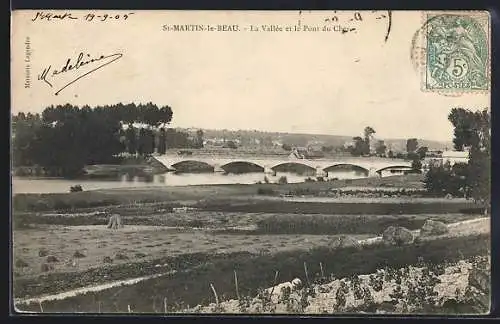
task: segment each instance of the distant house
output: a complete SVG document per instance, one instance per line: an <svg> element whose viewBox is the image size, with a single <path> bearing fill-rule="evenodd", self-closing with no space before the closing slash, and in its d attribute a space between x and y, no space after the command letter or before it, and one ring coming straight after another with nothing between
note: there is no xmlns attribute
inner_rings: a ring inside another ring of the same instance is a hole
<svg viewBox="0 0 500 324"><path fill-rule="evenodd" d="M454 151L434 152L431 154L427 154L423 164L424 168L428 168L431 166L441 166L448 163L452 166L457 163L468 163L469 157L469 153L466 149L465 151Z"/></svg>
<svg viewBox="0 0 500 324"><path fill-rule="evenodd" d="M311 159L320 158L324 157L324 156L323 152L319 151L314 151L307 147L294 147L291 152L289 156L289 158L300 159Z"/></svg>
<svg viewBox="0 0 500 324"><path fill-rule="evenodd" d="M292 151L289 156L291 158L299 159L303 159L307 158L308 154L308 149L304 147L294 147L292 150Z"/></svg>
<svg viewBox="0 0 500 324"><path fill-rule="evenodd" d="M442 154L442 158L444 162L444 163L449 162L453 165L453 164L458 163L468 163L469 157L469 152L467 151L444 151Z"/></svg>

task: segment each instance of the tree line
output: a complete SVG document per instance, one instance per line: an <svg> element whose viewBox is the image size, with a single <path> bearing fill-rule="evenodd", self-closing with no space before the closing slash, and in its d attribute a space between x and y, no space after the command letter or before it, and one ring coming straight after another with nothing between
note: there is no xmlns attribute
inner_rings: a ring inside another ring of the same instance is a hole
<svg viewBox="0 0 500 324"><path fill-rule="evenodd" d="M99 106L92 108L88 106L79 107L67 104L47 107L41 114L19 113L12 117L12 129L13 133L12 150L12 157L14 166L41 166L47 174L54 176L75 176L81 173L85 165L96 164L117 163L122 153L127 153L142 156L148 156L156 151L163 155L167 148L190 148L203 146L203 132L199 130L194 139L190 138L189 134L165 127L171 122L173 115L171 107L167 106L159 107L151 103L143 104L119 104L113 105ZM143 125L137 128L134 124Z"/></svg>
<svg viewBox="0 0 500 324"><path fill-rule="evenodd" d="M425 185L428 191L439 194L449 194L460 196L470 197L484 205L485 211L489 208L491 200L491 117L488 109L474 112L468 109L458 107L452 109L448 117L454 128L454 135L453 142L455 151L464 151L466 148L469 152L469 158L468 163L456 163L453 165L446 163L430 167L425 179Z"/></svg>

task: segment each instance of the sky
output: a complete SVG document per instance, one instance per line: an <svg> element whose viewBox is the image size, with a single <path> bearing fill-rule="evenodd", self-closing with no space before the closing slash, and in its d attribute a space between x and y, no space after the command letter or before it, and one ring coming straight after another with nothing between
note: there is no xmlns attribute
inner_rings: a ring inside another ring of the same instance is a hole
<svg viewBox="0 0 500 324"><path fill-rule="evenodd" d="M86 21L82 18L87 12L71 11L76 20L48 21L31 21L36 12L15 12L12 24L12 112L41 112L47 106L67 103L90 106L134 102L152 102L158 106L169 105L173 111L172 127L195 127L211 129L253 129L267 131L346 135L353 136L361 134L366 125L375 128L377 138L417 138L446 141L452 139L452 127L447 118L451 108L459 106L475 110L490 107L490 93L449 96L421 90L422 74L411 61L412 38L422 25L422 12L394 12L387 42L383 40L387 32L387 18L376 19L383 13L362 12L362 21L349 21L354 12L273 12L135 12L124 21ZM90 69L86 67L53 77L53 89L36 77L47 67L62 67L69 57L75 62L80 51L95 57L120 53L122 57L72 84L55 97L54 91ZM244 31L251 25L298 25L302 26L354 26L357 31L348 33L307 31L291 32ZM240 32L178 32L164 31L162 26L175 24L239 25ZM26 76L26 37L30 42L29 66L31 75L30 88L24 88ZM325 23L325 18L337 15L339 23ZM115 11L108 15L128 13Z"/></svg>

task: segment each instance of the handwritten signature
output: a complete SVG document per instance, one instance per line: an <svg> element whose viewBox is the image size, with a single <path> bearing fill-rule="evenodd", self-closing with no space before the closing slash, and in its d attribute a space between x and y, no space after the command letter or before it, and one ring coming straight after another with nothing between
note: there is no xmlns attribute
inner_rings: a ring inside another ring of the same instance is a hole
<svg viewBox="0 0 500 324"><path fill-rule="evenodd" d="M56 95L69 86L81 79L91 74L97 70L116 61L121 58L124 54L118 53L93 57L89 54L85 54L81 51L74 62L71 57L67 59L65 64L59 69L52 68L52 64L44 69L38 76L38 80L45 82L48 86L53 87L53 80L62 74L66 74L72 71L76 71L86 65L95 66L91 70L84 73L64 85L54 93ZM99 64L96 67L95 64Z"/></svg>

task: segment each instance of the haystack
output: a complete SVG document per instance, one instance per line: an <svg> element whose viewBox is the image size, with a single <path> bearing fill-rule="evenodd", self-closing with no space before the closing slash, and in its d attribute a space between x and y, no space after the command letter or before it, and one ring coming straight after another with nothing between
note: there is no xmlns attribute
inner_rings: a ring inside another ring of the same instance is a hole
<svg viewBox="0 0 500 324"><path fill-rule="evenodd" d="M409 244L413 243L414 239L413 233L409 230L404 227L396 226L389 226L383 233L383 241L389 244L394 245L400 245Z"/></svg>
<svg viewBox="0 0 500 324"><path fill-rule="evenodd" d="M350 246L352 246L359 249L361 246L359 242L354 238L350 236L344 235L342 235L332 240L330 247L335 248L342 248Z"/></svg>
<svg viewBox="0 0 500 324"><path fill-rule="evenodd" d="M118 214L112 214L110 218L107 227L109 229L114 229L123 228L123 224L121 216Z"/></svg>
<svg viewBox="0 0 500 324"><path fill-rule="evenodd" d="M431 236L442 235L448 233L449 231L448 227L443 222L431 220L429 219L430 220L426 220L420 231L420 235L423 236Z"/></svg>

